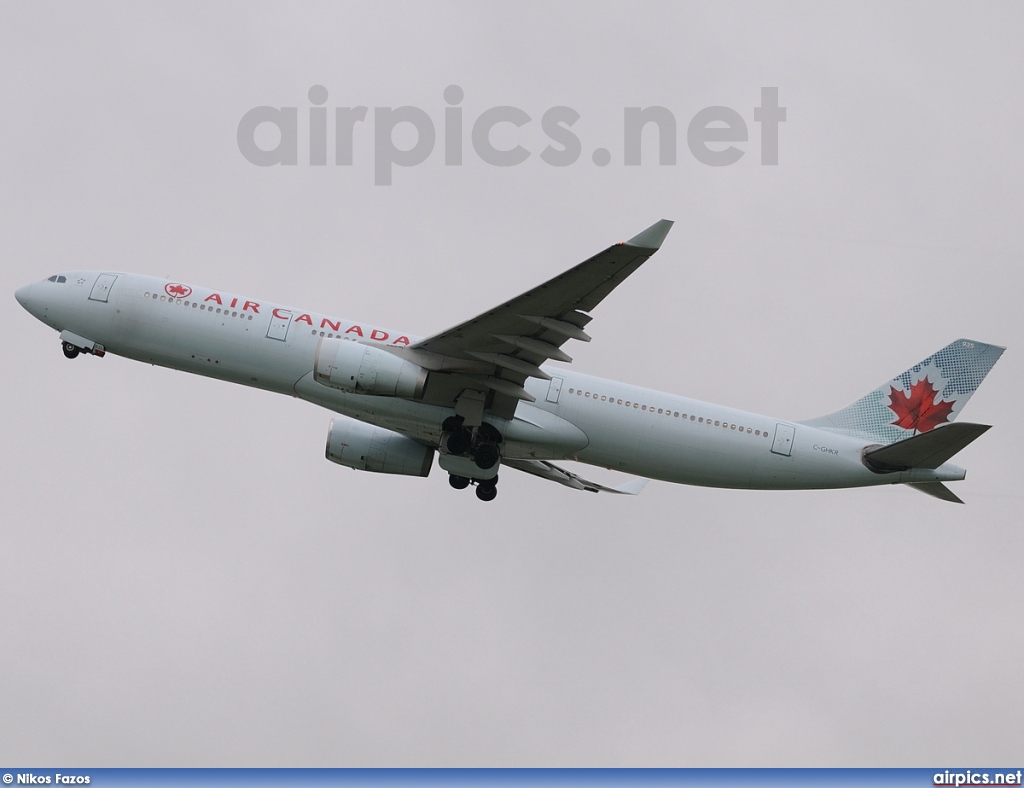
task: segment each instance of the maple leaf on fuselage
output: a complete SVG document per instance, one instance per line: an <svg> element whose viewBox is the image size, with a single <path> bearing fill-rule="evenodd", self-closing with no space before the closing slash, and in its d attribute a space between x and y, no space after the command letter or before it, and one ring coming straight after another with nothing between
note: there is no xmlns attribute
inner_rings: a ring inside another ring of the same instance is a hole
<svg viewBox="0 0 1024 788"><path fill-rule="evenodd" d="M955 401L937 401L937 391L932 385L927 376L911 386L909 397L904 391L891 386L890 402L888 406L898 418L890 423L904 429L926 432L943 423L948 422Z"/></svg>

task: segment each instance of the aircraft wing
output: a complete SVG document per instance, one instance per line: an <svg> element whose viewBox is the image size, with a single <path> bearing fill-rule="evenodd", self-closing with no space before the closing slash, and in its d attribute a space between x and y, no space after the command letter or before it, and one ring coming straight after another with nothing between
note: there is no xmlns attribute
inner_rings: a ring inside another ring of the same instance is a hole
<svg viewBox="0 0 1024 788"><path fill-rule="evenodd" d="M568 339L591 340L583 329L591 321L590 311L655 252L659 249L673 223L662 219L628 241L614 245L543 284L470 320L420 341L400 351L401 355L427 369L452 375L432 375L423 400L434 404L451 405L466 389L480 392L485 400L485 411L511 419L519 400L531 401L535 399L522 387L528 377L550 379L538 366L549 360L568 362L572 359L561 349Z"/></svg>
<svg viewBox="0 0 1024 788"><path fill-rule="evenodd" d="M554 481L574 489L595 492L606 492L620 494L636 495L640 493L649 480L642 478L634 478L630 481L618 487L609 487L587 480L580 476L552 463L546 461L515 459L504 459L500 462L504 465L548 480Z"/></svg>

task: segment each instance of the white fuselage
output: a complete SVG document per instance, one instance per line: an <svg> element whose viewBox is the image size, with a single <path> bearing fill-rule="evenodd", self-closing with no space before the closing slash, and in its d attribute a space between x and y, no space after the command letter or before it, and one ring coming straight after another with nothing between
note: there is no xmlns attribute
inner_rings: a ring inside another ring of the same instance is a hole
<svg viewBox="0 0 1024 788"><path fill-rule="evenodd" d="M706 486L754 489L810 489L963 479L963 470L949 463L936 470L915 469L881 475L862 463L865 439L586 375L566 368L546 367L552 381L531 378L525 387L537 402L520 402L513 420L485 418L505 435L504 456L527 459L569 459L660 480ZM99 344L106 351L132 359L303 398L338 413L383 427L436 447L443 422L454 410L407 399L356 394L323 386L313 379L314 356L321 338L340 337L382 347L406 347L420 337L203 288L190 289L153 276L87 271L66 273L66 283L42 281L18 291L19 301L41 321ZM96 289L102 277L111 277L102 293Z"/></svg>

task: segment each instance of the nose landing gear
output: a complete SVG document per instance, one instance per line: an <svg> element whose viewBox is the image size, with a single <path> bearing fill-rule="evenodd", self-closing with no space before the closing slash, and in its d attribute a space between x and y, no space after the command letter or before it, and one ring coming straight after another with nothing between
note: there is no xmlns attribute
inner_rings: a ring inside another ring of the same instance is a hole
<svg viewBox="0 0 1024 788"><path fill-rule="evenodd" d="M77 345L73 342L66 339L62 339L61 345L64 356L69 359L75 359L82 353L94 355L101 358L105 355L105 351L101 345L90 343L90 345L85 347Z"/></svg>

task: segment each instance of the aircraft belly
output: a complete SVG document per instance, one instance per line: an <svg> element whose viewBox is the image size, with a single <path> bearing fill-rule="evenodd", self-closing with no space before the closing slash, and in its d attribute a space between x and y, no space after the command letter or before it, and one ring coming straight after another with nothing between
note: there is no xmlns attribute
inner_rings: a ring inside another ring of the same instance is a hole
<svg viewBox="0 0 1024 788"><path fill-rule="evenodd" d="M665 481L705 486L745 489L809 489L858 486L891 483L896 480L875 475L860 462L860 441L840 449L824 447L838 453L830 453L810 436L806 451L797 446L790 457L771 453L769 441L747 441L745 436L715 432L713 428L708 434L646 436L629 462L622 461L627 445L606 434L591 433L592 443L579 457L581 461ZM828 444L844 444L842 436L828 436Z"/></svg>
<svg viewBox="0 0 1024 788"><path fill-rule="evenodd" d="M430 445L439 445L443 420L455 414L452 408L395 397L362 395L332 388L317 383L311 371L294 384L294 392L301 398L349 417L395 431ZM584 448L589 439L578 427L548 412L525 403L521 403L513 420L486 416L485 421L497 428L504 438L501 447L503 457L519 459L562 459Z"/></svg>
<svg viewBox="0 0 1024 788"><path fill-rule="evenodd" d="M520 403L512 420L497 419L492 421L504 437L502 451L504 456L522 459L560 459L578 454L589 444L589 438L578 426L543 409L527 403Z"/></svg>

